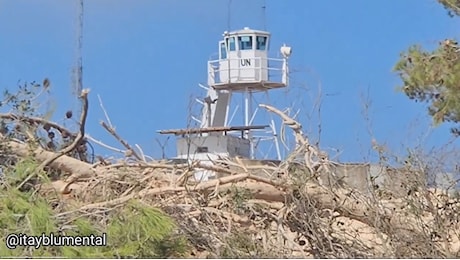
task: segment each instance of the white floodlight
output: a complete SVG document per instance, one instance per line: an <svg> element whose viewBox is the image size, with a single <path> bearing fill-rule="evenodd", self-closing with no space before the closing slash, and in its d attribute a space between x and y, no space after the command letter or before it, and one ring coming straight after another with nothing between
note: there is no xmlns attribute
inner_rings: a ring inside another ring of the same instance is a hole
<svg viewBox="0 0 460 260"><path fill-rule="evenodd" d="M289 57L292 53L292 48L288 46L285 45L287 44L283 44L283 45L280 49L280 51L284 58L289 58Z"/></svg>

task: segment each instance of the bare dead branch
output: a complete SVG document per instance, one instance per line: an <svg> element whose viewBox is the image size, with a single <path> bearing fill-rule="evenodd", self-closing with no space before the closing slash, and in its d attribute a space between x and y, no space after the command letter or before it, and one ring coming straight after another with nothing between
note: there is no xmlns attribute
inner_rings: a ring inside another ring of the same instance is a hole
<svg viewBox="0 0 460 260"><path fill-rule="evenodd" d="M88 97L89 89L82 90L80 98L82 99L82 111L80 119L80 127L79 132L76 137L71 144L63 149L57 153L53 154L42 162L34 172L30 175L17 187L18 189L21 187L33 177L41 171L47 166L52 163L57 159L62 156L69 153L75 149L79 145L80 145L85 135L85 128L86 120L88 109ZM70 178L69 184L73 183L79 176L72 175Z"/></svg>
<svg viewBox="0 0 460 260"><path fill-rule="evenodd" d="M104 114L109 126L111 127L109 128L113 128L113 126L111 122L110 117L109 117L107 112L104 106L101 98L99 94L98 96L97 94L100 106L103 111Z"/></svg>
<svg viewBox="0 0 460 260"><path fill-rule="evenodd" d="M109 150L123 154L125 153L125 151L120 149L115 148L106 144L101 141L94 138L88 134L86 132L85 136L87 139L105 148Z"/></svg>
<svg viewBox="0 0 460 260"><path fill-rule="evenodd" d="M142 161L146 162L146 157L141 147L137 144L135 144L136 148L137 148L141 155L140 155L142 159Z"/></svg>
<svg viewBox="0 0 460 260"><path fill-rule="evenodd" d="M45 119L44 118L36 117L23 116L10 113L6 113L8 114L0 114L0 118L15 121L28 122L26 123L37 125L47 125L57 130L61 133L68 133L71 137L75 138L78 134L73 133L68 129L67 129L56 123Z"/></svg>
<svg viewBox="0 0 460 260"><path fill-rule="evenodd" d="M116 140L120 142L135 158L141 161L142 161L142 159L127 142L124 140L116 133L114 128L109 126L103 121L100 122L100 123L103 127L105 129L113 136L114 136Z"/></svg>

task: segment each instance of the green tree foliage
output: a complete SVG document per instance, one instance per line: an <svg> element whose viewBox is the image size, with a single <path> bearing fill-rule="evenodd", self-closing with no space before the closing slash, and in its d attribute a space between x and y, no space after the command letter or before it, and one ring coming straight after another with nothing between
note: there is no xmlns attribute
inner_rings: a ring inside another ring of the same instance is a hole
<svg viewBox="0 0 460 260"><path fill-rule="evenodd" d="M426 50L418 45L413 45L406 51L402 53L400 59L395 66L394 69L399 75L403 83L401 90L411 99L416 101L428 103L428 112L433 118L435 124L439 124L445 122L452 122L456 123L460 122L460 48L457 42L452 39L448 39L441 42L437 48L433 50ZM448 10L450 15L460 15L460 0L438 0ZM453 129L453 133L459 133L458 129Z"/></svg>
<svg viewBox="0 0 460 260"><path fill-rule="evenodd" d="M110 212L104 220L87 213L68 214L64 212L59 212L50 204L51 196L44 197L33 190L27 191L21 191L15 188L16 184L28 175L23 173L33 169L38 165L31 160L20 160L15 167L7 170L1 179L0 188L0 257L53 257L76 258L151 258L184 257L188 249L186 240L181 236L175 235L176 226L173 220L161 211L138 201L134 200ZM8 234L19 233L30 235L50 234L51 232L57 235L100 235L106 232L108 245L103 247L50 247L30 248L18 247L12 250L7 248L4 240Z"/></svg>
<svg viewBox="0 0 460 260"><path fill-rule="evenodd" d="M38 123L30 118L49 120L53 112L51 108L43 108L43 104L50 104L46 95L49 91L50 80L45 79L42 84L30 83L20 84L16 92L4 91L0 106L3 117L0 118L0 171L0 257L52 257L75 258L153 258L184 257L188 251L187 240L180 235L173 219L160 210L136 200L106 210L97 209L79 210L80 205L74 205L60 197L57 191L41 189L60 175L60 171L44 170L37 171L39 164L33 157L19 157L13 154L8 144L9 139L27 143L32 151L39 146L43 149L52 150L65 146L72 142L75 135L64 135L64 128L51 127L49 123ZM5 240L9 234L24 234L31 236L50 235L85 236L106 234L107 246L93 247L27 247L7 248ZM70 155L84 161L84 156ZM72 115L67 112L65 117L69 119ZM110 198L100 198L105 201ZM33 179L28 177L34 175Z"/></svg>

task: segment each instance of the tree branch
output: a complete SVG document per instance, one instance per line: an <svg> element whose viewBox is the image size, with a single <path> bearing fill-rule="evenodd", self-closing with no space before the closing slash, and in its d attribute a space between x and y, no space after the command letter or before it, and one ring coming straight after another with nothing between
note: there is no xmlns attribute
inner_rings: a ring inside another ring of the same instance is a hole
<svg viewBox="0 0 460 260"><path fill-rule="evenodd" d="M136 158L141 161L143 161L142 159L128 143L124 140L115 132L114 128L109 126L103 121L100 122L100 123L111 135L115 137L115 139L119 141L122 145L126 147L129 152Z"/></svg>
<svg viewBox="0 0 460 260"><path fill-rule="evenodd" d="M51 156L44 160L35 171L31 174L17 187L18 189L21 187L40 171L60 157L72 151L80 144L83 139L85 135L85 128L86 120L88 109L88 97L89 89L83 89L80 97L82 100L83 105L80 120L80 128L79 132L73 142L68 146L63 149L57 153L52 153ZM72 176L69 185L73 182Z"/></svg>

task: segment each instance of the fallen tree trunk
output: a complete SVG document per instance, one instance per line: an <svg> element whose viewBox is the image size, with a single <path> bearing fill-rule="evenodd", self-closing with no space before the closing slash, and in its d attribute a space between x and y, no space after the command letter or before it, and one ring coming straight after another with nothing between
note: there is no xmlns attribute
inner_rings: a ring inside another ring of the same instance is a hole
<svg viewBox="0 0 460 260"><path fill-rule="evenodd" d="M91 177L95 176L96 172L89 164L74 158L66 155L62 155L49 164L48 166L56 170L61 170L69 173L80 178ZM32 156L36 160L41 163L52 158L56 157L58 153L47 151L39 147L38 147L33 150L32 151L29 145L20 143L13 141L9 141L5 145L11 149L11 153L24 158Z"/></svg>
<svg viewBox="0 0 460 260"><path fill-rule="evenodd" d="M378 209L375 205L371 205L364 196L357 194L351 195L352 191L345 189L336 189L334 192L316 183L310 182L305 184L304 194L317 202L321 208L333 210L338 212L342 215L362 222L372 226L375 222L376 218L391 220L391 224L396 225L396 228L407 228L407 221L398 221L397 214L392 214L390 210ZM254 180L247 181L253 177L249 174L238 174L204 182L194 186L184 187L186 186L154 188L142 191L139 195L141 196L162 195L188 191L198 191L211 190L217 188L221 192L229 189L232 187L237 187L249 190L253 198L267 201L278 202L286 202L286 187L278 187L271 185L272 181L268 180L264 181L259 177ZM71 173L72 179L65 182L69 184L73 183L77 178L83 178L94 177L97 173L95 169L89 164L68 156L63 155L51 163L49 167ZM39 147L32 151L28 145L10 141L8 144L14 154L23 157L33 156L37 161L42 162L56 156L56 153L45 150ZM389 203L384 207L398 209L402 206L393 203ZM133 198L132 194L127 198Z"/></svg>

